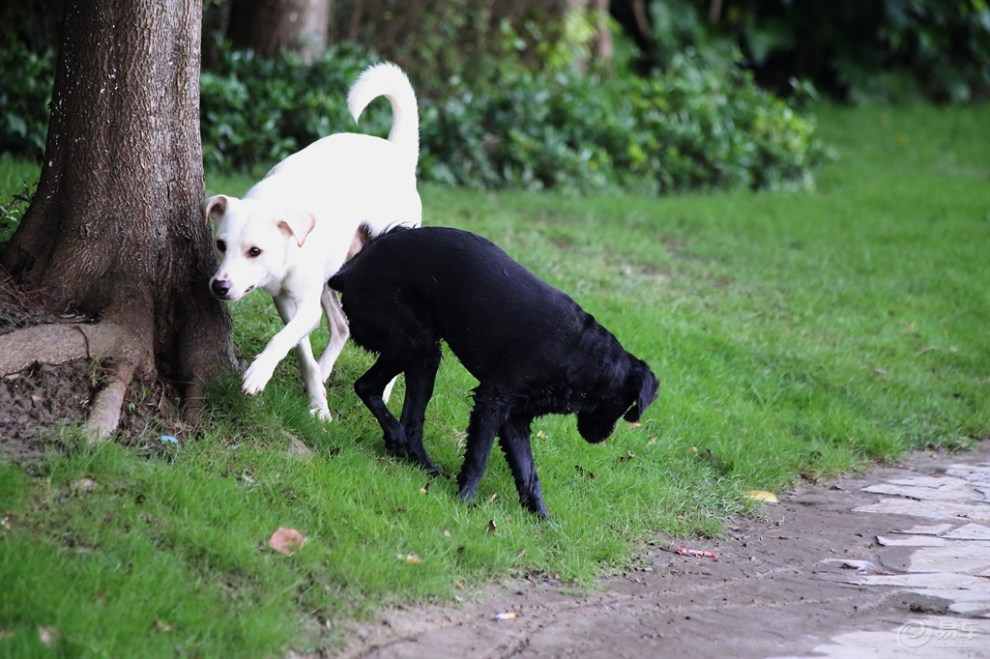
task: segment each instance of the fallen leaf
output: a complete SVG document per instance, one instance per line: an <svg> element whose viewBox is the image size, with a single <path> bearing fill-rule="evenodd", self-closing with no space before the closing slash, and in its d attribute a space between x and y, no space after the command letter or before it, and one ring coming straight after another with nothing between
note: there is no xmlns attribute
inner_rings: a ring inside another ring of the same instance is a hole
<svg viewBox="0 0 990 659"><path fill-rule="evenodd" d="M448 538L452 537L451 531L448 529L444 529L443 533L443 537Z"/></svg>
<svg viewBox="0 0 990 659"><path fill-rule="evenodd" d="M397 554L397 558L403 561L408 564L420 564L422 561L420 557L416 554L403 554L399 553L401 554Z"/></svg>
<svg viewBox="0 0 990 659"><path fill-rule="evenodd" d="M38 629L39 638L42 644L48 646L52 646L58 641L60 634L59 630L55 627L39 626Z"/></svg>
<svg viewBox="0 0 990 659"><path fill-rule="evenodd" d="M14 632L9 630L0 630L0 640L8 640L14 638Z"/></svg>
<svg viewBox="0 0 990 659"><path fill-rule="evenodd" d="M625 455L618 458L619 462L628 462L634 460L636 456L632 452L627 450L627 452Z"/></svg>
<svg viewBox="0 0 990 659"><path fill-rule="evenodd" d="M774 493L766 491L749 491L744 493L744 497L751 500L772 503L778 503L778 498Z"/></svg>
<svg viewBox="0 0 990 659"><path fill-rule="evenodd" d="M151 628L154 631L165 633L169 633L174 631L173 627L167 623L159 619L154 622Z"/></svg>
<svg viewBox="0 0 990 659"><path fill-rule="evenodd" d="M589 480L594 481L596 476L591 472L587 470L579 465L575 465L575 469L578 474L582 476L587 477Z"/></svg>
<svg viewBox="0 0 990 659"><path fill-rule="evenodd" d="M82 478L73 482L71 486L74 491L79 492L93 492L96 488L97 484L94 480L87 478Z"/></svg>
<svg viewBox="0 0 990 659"><path fill-rule="evenodd" d="M306 543L306 538L298 531L291 528L279 527L272 535L269 541L269 546L276 551L284 555L291 555L298 551Z"/></svg>
<svg viewBox="0 0 990 659"><path fill-rule="evenodd" d="M302 440L288 432L283 432L283 435L288 438L288 446L286 451L289 455L300 458L307 458L312 457L314 453Z"/></svg>
<svg viewBox="0 0 990 659"><path fill-rule="evenodd" d="M496 529L496 525L494 519L490 519L488 523L486 529L486 533L491 534L495 533Z"/></svg>
<svg viewBox="0 0 990 659"><path fill-rule="evenodd" d="M515 558L516 562L517 561L524 557L526 551L525 547L522 547L518 552Z"/></svg>
<svg viewBox="0 0 990 659"><path fill-rule="evenodd" d="M463 590L465 587L464 581L460 580L455 580L453 586L454 584L455 589L459 590Z"/></svg>
<svg viewBox="0 0 990 659"><path fill-rule="evenodd" d="M487 500L484 506L486 508L497 498L498 494L497 492L491 495Z"/></svg>
<svg viewBox="0 0 990 659"><path fill-rule="evenodd" d="M419 489L419 492L424 495L428 493L431 483L429 480L424 486Z"/></svg>
<svg viewBox="0 0 990 659"><path fill-rule="evenodd" d="M716 559L716 561L718 557L717 553L709 551L692 549L681 547L674 550L677 554Z"/></svg>
<svg viewBox="0 0 990 659"><path fill-rule="evenodd" d="M536 434L536 438L541 439L547 439L548 437L546 433L542 430L538 430Z"/></svg>

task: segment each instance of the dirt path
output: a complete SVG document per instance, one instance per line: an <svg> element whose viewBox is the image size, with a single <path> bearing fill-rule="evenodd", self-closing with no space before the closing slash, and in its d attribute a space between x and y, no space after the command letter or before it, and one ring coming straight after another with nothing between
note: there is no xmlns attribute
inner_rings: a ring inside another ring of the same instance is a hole
<svg viewBox="0 0 990 659"><path fill-rule="evenodd" d="M718 560L673 554L666 540L649 550L638 570L602 583L602 591L577 593L552 581L509 583L457 608L430 607L389 610L352 630L352 642L340 655L348 658L433 657L825 657L990 657L990 441L983 441L977 451L960 456L922 452L898 465L787 493L777 504L767 504L767 518L730 520L724 540L679 543L717 553Z"/></svg>

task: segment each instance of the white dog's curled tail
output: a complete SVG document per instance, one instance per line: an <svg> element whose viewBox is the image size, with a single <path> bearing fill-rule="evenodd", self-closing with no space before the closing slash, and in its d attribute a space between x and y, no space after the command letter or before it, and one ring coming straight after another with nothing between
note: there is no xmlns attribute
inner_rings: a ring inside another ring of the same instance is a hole
<svg viewBox="0 0 990 659"><path fill-rule="evenodd" d="M393 117L388 139L407 152L414 166L418 160L419 144L419 122L417 101L411 83L401 68L390 62L382 62L366 69L352 86L348 95L348 107L356 122L370 102L380 96L385 96L390 101Z"/></svg>

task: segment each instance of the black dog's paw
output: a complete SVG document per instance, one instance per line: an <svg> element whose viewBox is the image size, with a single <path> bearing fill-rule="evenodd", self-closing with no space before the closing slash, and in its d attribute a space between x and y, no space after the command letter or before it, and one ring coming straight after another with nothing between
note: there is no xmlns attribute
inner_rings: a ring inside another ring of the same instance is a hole
<svg viewBox="0 0 990 659"><path fill-rule="evenodd" d="M409 458L425 469L432 477L444 477L445 473L424 453L420 456L414 455L409 456Z"/></svg>

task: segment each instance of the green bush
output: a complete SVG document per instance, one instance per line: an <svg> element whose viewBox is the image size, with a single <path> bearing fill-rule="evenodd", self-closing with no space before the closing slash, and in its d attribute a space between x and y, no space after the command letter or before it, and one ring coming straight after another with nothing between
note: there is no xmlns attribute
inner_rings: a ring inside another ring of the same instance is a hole
<svg viewBox="0 0 990 659"><path fill-rule="evenodd" d="M26 155L40 160L44 154L49 115L49 109L54 73L54 52L50 49L35 51L12 33L8 33L0 50L0 70L5 72L3 83L0 87L0 151Z"/></svg>
<svg viewBox="0 0 990 659"><path fill-rule="evenodd" d="M758 89L747 72L737 66L706 63L696 56L676 57L664 73L647 78L625 77L607 81L590 76L560 73L540 78L523 72L511 74L494 86L498 94L482 95L460 85L452 87L448 99L426 109L422 123L424 150L420 172L427 178L476 187L568 188L582 190L618 188L665 192L676 190L743 187L763 189L806 187L813 182L813 170L826 159L828 151L818 138L814 124L780 100Z"/></svg>
<svg viewBox="0 0 990 659"><path fill-rule="evenodd" d="M650 28L641 55L649 65L662 68L674 55L692 47L711 53L731 42L744 52L747 65L765 85L784 90L796 79L807 79L834 97L855 102L871 100L903 100L917 95L941 102L968 102L990 94L990 5L984 0L885 0L870 2L795 2L791 0L739 0L718 4L705 0L650 0L648 4Z"/></svg>
<svg viewBox="0 0 990 659"><path fill-rule="evenodd" d="M331 133L354 129L354 122L346 108L345 95L349 86L364 68L374 61L373 56L345 46L329 48L311 67L290 56L268 60L257 56L251 51L222 49L220 60L212 70L204 70L201 75L201 130L205 166L209 169L228 171L246 170L258 165L271 165L320 137ZM373 111L361 119L364 130L369 124L374 128L377 113Z"/></svg>
<svg viewBox="0 0 990 659"><path fill-rule="evenodd" d="M813 123L776 98L759 90L749 74L729 60L706 61L696 56L675 57L665 71L646 78L581 74L564 65L534 73L521 66L506 66L493 78L470 85L457 77L450 79L442 99L421 96L421 179L480 188L557 189L580 191L627 189L653 192L740 187L778 188L807 186L827 152L817 137ZM347 45L333 47L310 67L290 56L264 60L247 51L222 49L217 65L201 74L201 129L205 166L212 171L248 171L268 167L320 137L334 132L358 130L384 136L392 122L387 102L372 103L357 128L346 107L346 92L353 81L376 57ZM36 73L4 91L2 140L9 151L41 157L47 116L45 105L51 77L50 59L16 48L3 51L10 70L33 66Z"/></svg>

